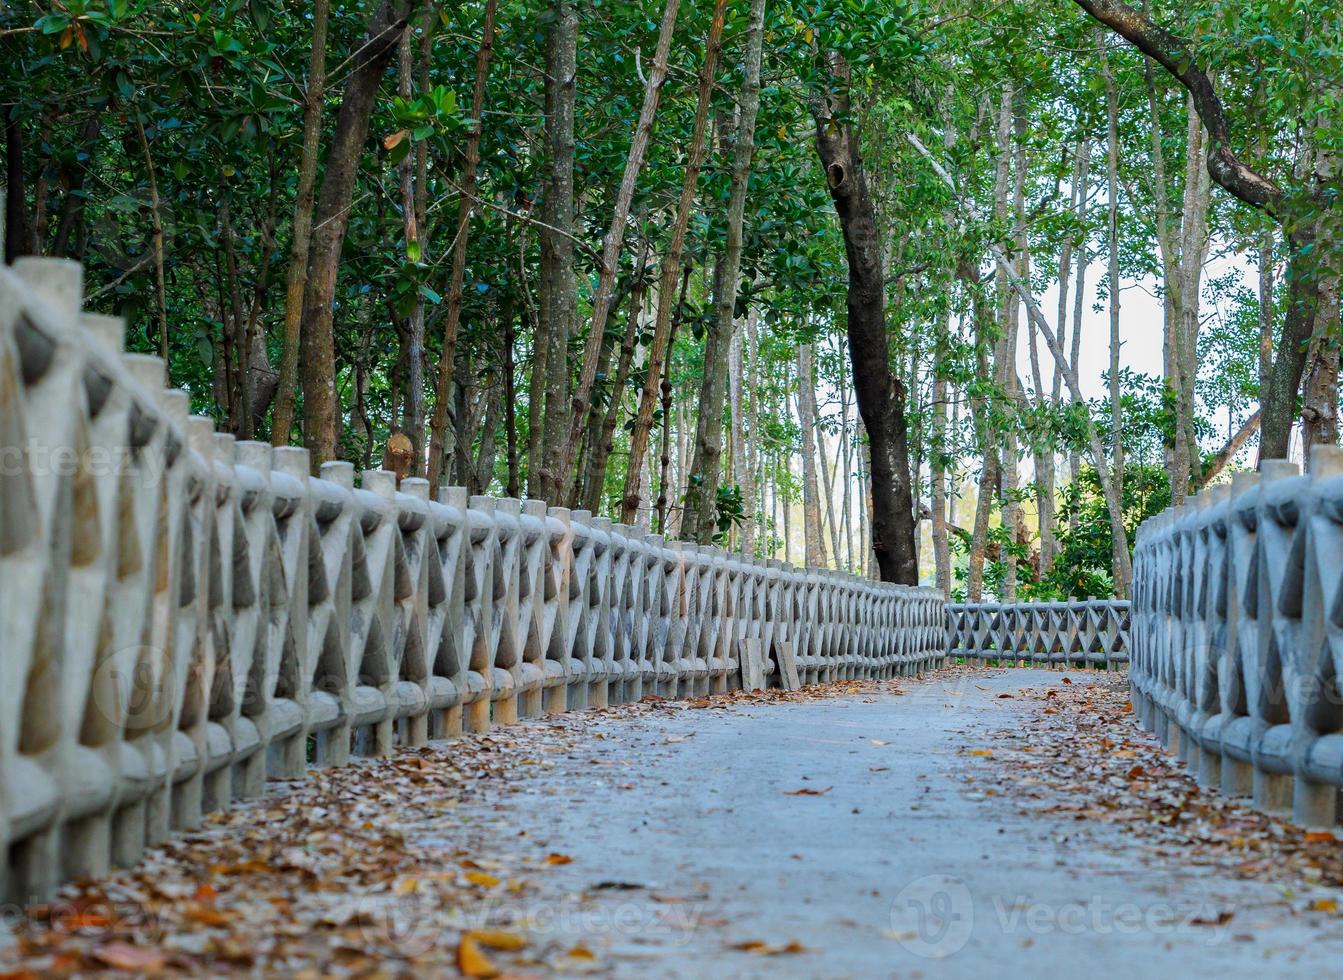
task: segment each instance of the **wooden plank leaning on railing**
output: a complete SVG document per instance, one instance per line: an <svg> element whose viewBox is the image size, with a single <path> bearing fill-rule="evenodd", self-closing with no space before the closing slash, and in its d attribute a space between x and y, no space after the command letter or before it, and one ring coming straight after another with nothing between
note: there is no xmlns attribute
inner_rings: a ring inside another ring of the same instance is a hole
<svg viewBox="0 0 1343 980"><path fill-rule="evenodd" d="M456 487L429 501L427 483L369 470L357 481L349 463L329 463L313 478L305 450L235 441L189 411L186 393L164 389L164 365L154 357L123 354L120 320L82 313L82 273L77 263L32 258L0 271L0 902L43 901L61 881L136 863L145 847L200 824L204 814L260 792L267 778L300 778L310 765L333 766L436 738L554 712L660 696L692 698L738 685L741 650L755 643L774 671L780 650L793 650L803 682L912 674L942 661L946 648L942 595L675 542L540 502L471 497Z"/></svg>

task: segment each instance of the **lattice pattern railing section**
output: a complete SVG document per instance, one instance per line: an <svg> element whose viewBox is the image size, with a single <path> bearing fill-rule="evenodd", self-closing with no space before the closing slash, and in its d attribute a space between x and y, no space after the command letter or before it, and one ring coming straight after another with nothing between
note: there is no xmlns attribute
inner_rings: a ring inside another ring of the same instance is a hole
<svg viewBox="0 0 1343 980"><path fill-rule="evenodd" d="M300 777L310 761L329 766L459 731L551 712L657 695L684 698L734 686L743 649L759 650L772 666L791 650L803 682L915 672L942 659L946 642L941 594L700 549L536 502L471 497L455 487L431 503L425 483L368 471L358 483L350 464L329 463L312 479L306 451L235 441L189 413L186 394L163 389L163 366L156 358L121 354L121 322L82 313L79 266L54 260L27 260L0 274L0 809L0 899L38 900L61 880L136 862L145 846L200 823L204 813L259 792L266 777Z"/></svg>
<svg viewBox="0 0 1343 980"><path fill-rule="evenodd" d="M1135 544L1132 687L1137 715L1197 772L1201 781L1230 795L1251 796L1260 808L1293 812L1298 823L1329 828L1335 823L1339 787L1343 785L1343 539L1343 449L1316 446L1312 450L1312 474L1304 477L1290 461L1265 461L1259 473L1234 474L1231 484L1207 491L1143 524Z"/></svg>
<svg viewBox="0 0 1343 980"><path fill-rule="evenodd" d="M948 604L948 656L976 660L1023 660L1034 663L1064 666L1114 667L1129 661L1129 602L1119 600L1092 600L1071 602L981 603Z"/></svg>

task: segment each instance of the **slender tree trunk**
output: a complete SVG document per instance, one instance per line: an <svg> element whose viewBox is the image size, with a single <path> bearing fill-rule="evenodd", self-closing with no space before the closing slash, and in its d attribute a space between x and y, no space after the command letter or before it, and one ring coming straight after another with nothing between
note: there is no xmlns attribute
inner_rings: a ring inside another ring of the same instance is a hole
<svg viewBox="0 0 1343 980"><path fill-rule="evenodd" d="M755 358L756 354L756 311L752 309L747 313L744 337L736 337L735 372L736 392L732 395L734 431L734 452L736 456L734 468L741 493L743 520L740 536L741 552L750 557L755 556L756 538L758 459L759 439L756 422Z"/></svg>
<svg viewBox="0 0 1343 980"><path fill-rule="evenodd" d="M307 83L304 94L304 122L288 269L279 377L271 435L274 445L288 445L292 437L299 368L299 357L304 295L308 277L309 248L311 239L315 188L322 124L322 107L325 96L326 70L325 64L329 0L313 0L312 42Z"/></svg>
<svg viewBox="0 0 1343 980"><path fill-rule="evenodd" d="M164 361L166 377L171 385L171 366L169 353L169 328L166 305L166 285L164 239L160 199L153 160L143 123L136 110L135 125L145 162L150 195L151 217L151 246L154 260L157 332L159 341L159 355Z"/></svg>
<svg viewBox="0 0 1343 980"><path fill-rule="evenodd" d="M598 372L597 353L601 348L610 312L631 205L653 130L662 89L667 76L669 54L681 0L666 0L655 54L645 85L643 102L631 143L610 224L604 243L601 268L593 298L588 350L575 388L572 407L573 411L559 461L557 481L562 484L573 467L583 423L590 410L592 389Z"/></svg>
<svg viewBox="0 0 1343 980"><path fill-rule="evenodd" d="M615 374L610 383L607 403L601 415L600 427L587 452L582 503L583 508L595 513L601 512L609 459L613 451L615 435L625 401L625 392L641 327L648 249L646 244L640 257L631 291L628 324L623 337Z"/></svg>
<svg viewBox="0 0 1343 980"><path fill-rule="evenodd" d="M548 503L561 504L568 477L560 471L568 437L571 408L568 397L570 377L569 344L577 328L577 298L574 236L576 229L575 187L574 182L578 15L576 0L553 0L553 18L547 34L546 75L547 101L546 134L548 151L544 207L547 227L541 229L543 276L547 284L543 315L546 351L544 432L540 458L532 462L540 468L540 494Z"/></svg>
<svg viewBox="0 0 1343 980"><path fill-rule="evenodd" d="M728 372L728 350L733 329L740 274L745 206L754 149L754 132L759 106L765 0L752 0L746 30L743 82L739 99L728 206L726 235L723 251L715 267L713 300L714 316L705 341L704 378L700 396L694 460L688 484L688 496L683 533L689 539L706 543L712 539L716 523L716 500L722 448L724 383Z"/></svg>
<svg viewBox="0 0 1343 980"><path fill-rule="evenodd" d="M519 498L521 494L516 411L516 371L514 352L516 340L515 316L516 310L515 295L511 283L501 305L500 318L503 330L502 351L507 467L506 495L511 498Z"/></svg>
<svg viewBox="0 0 1343 980"><path fill-rule="evenodd" d="M70 169L59 221L50 254L60 257L69 257L69 247L72 234L82 222L85 209L86 196L83 191L87 174L93 163L98 144L98 137L101 130L102 111L94 109L81 128L80 140L84 150L82 158L77 156Z"/></svg>
<svg viewBox="0 0 1343 980"><path fill-rule="evenodd" d="M827 449L823 429L819 424L816 428L818 455L817 463L821 474L821 486L825 523L829 531L831 552L834 567L839 568L841 559L840 527L837 521L834 499L840 456L840 448L837 442L833 468L827 457Z"/></svg>
<svg viewBox="0 0 1343 980"><path fill-rule="evenodd" d="M1086 278L1091 255L1084 235L1078 245L1076 278L1073 302L1073 318L1071 358L1069 363L1076 364L1080 362L1082 326L1086 296ZM1090 138L1083 139L1079 167L1079 192L1077 210L1078 227L1085 227L1088 209L1087 196L1091 150ZM1074 449L1069 450L1069 480L1074 483L1078 480L1081 465L1080 454ZM1069 517L1070 531L1076 531L1076 512ZM1056 360L1056 370L1062 375L1062 367Z"/></svg>
<svg viewBox="0 0 1343 980"><path fill-rule="evenodd" d="M5 117L6 158L5 263L10 264L30 251L30 236L26 198L26 184L24 174L24 153L22 124L17 105L5 105Z"/></svg>
<svg viewBox="0 0 1343 980"><path fill-rule="evenodd" d="M811 344L804 344L799 347L797 367L798 371L796 397L802 445L804 549L805 561L809 567L822 568L826 566L826 561L817 476L816 411L814 352Z"/></svg>
<svg viewBox="0 0 1343 980"><path fill-rule="evenodd" d="M664 361L659 388L662 413L662 423L659 485L659 494L656 504L659 534L667 535L667 510L669 501L668 492L670 461L670 443L672 396L671 373L674 344L684 309L686 294L692 269L687 265L681 287L680 296L673 317L667 343L668 355Z"/></svg>
<svg viewBox="0 0 1343 980"><path fill-rule="evenodd" d="M857 402L869 436L874 505L872 542L883 581L914 585L918 578L914 538L915 530L903 385L892 371L884 308L885 283L875 213L863 169L858 137L850 125L849 68L838 53L826 54L826 93L812 93L811 110L817 125L816 144L844 236L848 264L847 325Z"/></svg>
<svg viewBox="0 0 1343 980"><path fill-rule="evenodd" d="M668 249L663 258L653 338L648 356L648 371L630 441L630 460L627 470L621 509L621 523L630 523L638 507L644 455L647 449L663 362L667 355L676 279L681 272L685 236L705 150L708 113L721 45L726 5L726 0L716 0L713 17L706 40L704 61L700 73L696 116L687 154L683 184Z"/></svg>
<svg viewBox="0 0 1343 980"><path fill-rule="evenodd" d="M475 203L477 170L479 165L483 110L494 40L497 0L486 0L481 40L477 53L470 122L465 145L465 162L462 175L441 350L435 385L435 402L431 428L428 476L432 494L436 494L442 475L446 436L449 425L448 413L455 376L457 343L463 302L463 286L472 212Z"/></svg>
<svg viewBox="0 0 1343 980"><path fill-rule="evenodd" d="M1121 317L1120 290L1118 171L1119 155L1119 109L1117 92L1110 68L1104 36L1097 35L1097 43L1100 53L1107 98L1107 147L1108 217L1107 232L1109 312L1109 386L1113 448L1112 480L1115 494L1122 500L1124 472L1122 393L1120 374ZM1116 596L1122 597L1128 594L1124 571L1127 561L1127 542L1115 537L1112 541L1112 573Z"/></svg>
<svg viewBox="0 0 1343 980"><path fill-rule="evenodd" d="M946 510L947 497L946 460L946 412L947 384L942 364L934 363L932 444L930 448L931 504L931 523L936 585L946 596L951 594L951 572Z"/></svg>
<svg viewBox="0 0 1343 980"><path fill-rule="evenodd" d="M325 173L314 219L308 274L303 306L301 347L306 444L313 454L313 466L335 458L340 428L333 322L333 306L342 247L348 225L356 177L370 116L382 80L406 27L412 0L384 0L371 19L367 36L351 59L351 65L325 164Z"/></svg>

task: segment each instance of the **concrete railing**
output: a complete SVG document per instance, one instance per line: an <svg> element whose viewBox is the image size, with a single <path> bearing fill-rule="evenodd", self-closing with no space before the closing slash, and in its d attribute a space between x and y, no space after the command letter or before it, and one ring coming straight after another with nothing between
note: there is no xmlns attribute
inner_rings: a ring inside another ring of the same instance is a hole
<svg viewBox="0 0 1343 980"><path fill-rule="evenodd" d="M743 657L803 682L912 673L940 661L946 651L942 595L697 548L534 501L496 500L449 487L431 502L426 483L372 470L357 481L349 463L330 463L312 478L307 452L218 435L209 419L189 416L187 394L163 388L164 366L154 357L121 354L121 321L82 313L81 269L59 260L26 260L0 271L0 901L43 900L59 881L137 862L145 846L200 824L203 814L260 792L267 777L300 778L309 765L330 766L466 729L477 731L536 715L641 698L697 696L738 686Z"/></svg>
<svg viewBox="0 0 1343 980"><path fill-rule="evenodd" d="M1073 602L977 603L948 604L948 656L976 660L1022 660L1049 665L1109 668L1129 661L1129 602L1117 600L1090 600Z"/></svg>
<svg viewBox="0 0 1343 980"><path fill-rule="evenodd" d="M1309 826L1333 826L1343 774L1343 702L1338 679L1343 676L1343 449L1313 446L1311 476L1302 476L1293 462L1265 461L1260 474L1234 474L1231 485L1212 489L1144 523L1135 541L1132 688L1136 714L1174 750L1180 752L1202 781L1230 795L1251 796L1261 809L1292 812L1296 821Z"/></svg>

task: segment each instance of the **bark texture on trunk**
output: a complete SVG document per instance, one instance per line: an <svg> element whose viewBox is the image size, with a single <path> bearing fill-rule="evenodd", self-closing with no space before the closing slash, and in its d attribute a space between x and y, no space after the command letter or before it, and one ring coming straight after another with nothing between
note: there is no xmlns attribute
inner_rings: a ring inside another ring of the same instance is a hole
<svg viewBox="0 0 1343 980"><path fill-rule="evenodd" d="M637 183L652 134L662 89L667 76L669 54L681 0L666 0L656 51L645 86L643 101L631 143L613 211L610 226L605 237L597 285L593 297L588 347L572 398L572 412L557 464L557 482L563 486L573 468L584 423L590 411L592 390L600 365L600 353L606 346L604 336L612 305L626 228Z"/></svg>
<svg viewBox="0 0 1343 980"><path fill-rule="evenodd" d="M311 240L316 178L321 132L322 106L325 95L327 27L329 8L328 0L315 0L313 7L313 30L308 79L304 95L304 124L286 287L285 313L282 331L280 367L271 435L272 443L278 446L288 445L292 437L298 377L304 295L308 279L309 248Z"/></svg>
<svg viewBox="0 0 1343 980"><path fill-rule="evenodd" d="M869 438L873 498L872 543L883 581L913 585L918 581L914 535L915 529L910 474L904 386L892 371L884 310L884 279L875 212L863 170L859 142L849 120L849 67L837 53L826 55L827 91L812 95L811 110L817 124L816 146L841 224L848 262L847 327L858 407Z"/></svg>
<svg viewBox="0 0 1343 980"><path fill-rule="evenodd" d="M827 564L824 544L817 470L817 413L815 387L814 352L810 343L799 346L796 398L802 445L804 542L805 563L808 567L823 568Z"/></svg>
<svg viewBox="0 0 1343 980"><path fill-rule="evenodd" d="M754 133L759 106L765 0L752 0L746 30L743 81L738 105L724 248L715 268L713 284L713 318L705 341L704 376L699 402L694 457L687 485L687 505L681 530L684 538L709 544L717 528L716 497L720 478L723 432L722 417L728 369L728 354L734 329L734 316L739 286L746 198L754 151Z"/></svg>
<svg viewBox="0 0 1343 980"><path fill-rule="evenodd" d="M687 155L683 183L667 252L663 257L653 338L648 354L647 372L630 441L630 452L621 504L621 523L631 524L639 508L644 464L665 359L668 352L677 277L682 274L684 240L705 151L707 122L713 84L721 47L727 0L717 0L705 45L704 60L700 71L697 110Z"/></svg>
<svg viewBox="0 0 1343 980"><path fill-rule="evenodd" d="M494 39L497 0L487 0L480 44L477 53L471 112L471 126L468 133L454 238L447 304L440 355L435 385L435 400L431 430L428 472L432 495L436 495L442 473L450 404L455 374L457 342L463 302L463 287L471 218L475 200L477 170L479 165L483 110ZM417 433L412 440L418 445L420 437Z"/></svg>
<svg viewBox="0 0 1343 980"><path fill-rule="evenodd" d="M314 223L303 308L301 342L305 429L305 443L312 453L314 467L336 458L340 424L334 339L334 303L341 251L346 233L355 182L371 113L383 76L397 50L412 6L411 0L384 0L373 16L366 37L353 56L327 158Z"/></svg>
<svg viewBox="0 0 1343 980"><path fill-rule="evenodd" d="M568 348L577 322L577 285L575 269L575 188L574 184L578 14L575 0L554 0L554 18L548 33L546 62L548 171L545 192L545 214L549 227L541 229L544 290L543 319L546 366L544 377L545 417L540 459L532 459L531 466L540 466L539 490L542 500L559 505L567 477L559 471L569 431L570 408L568 395L570 372Z"/></svg>

